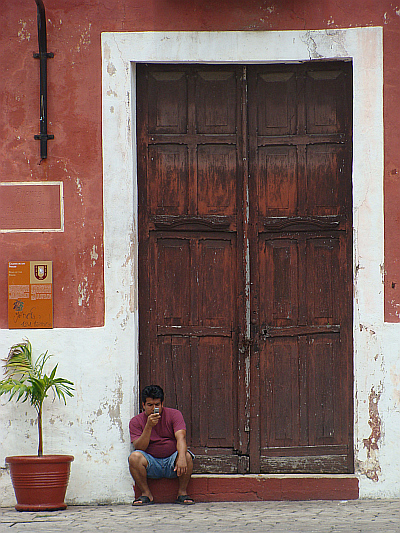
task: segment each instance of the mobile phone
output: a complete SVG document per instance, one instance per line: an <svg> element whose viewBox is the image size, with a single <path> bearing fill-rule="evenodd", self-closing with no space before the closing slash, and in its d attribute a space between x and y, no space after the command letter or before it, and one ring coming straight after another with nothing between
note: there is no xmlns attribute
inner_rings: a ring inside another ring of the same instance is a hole
<svg viewBox="0 0 400 533"><path fill-rule="evenodd" d="M155 407L154 410L154 414L158 415L159 413L159 407Z"/></svg>

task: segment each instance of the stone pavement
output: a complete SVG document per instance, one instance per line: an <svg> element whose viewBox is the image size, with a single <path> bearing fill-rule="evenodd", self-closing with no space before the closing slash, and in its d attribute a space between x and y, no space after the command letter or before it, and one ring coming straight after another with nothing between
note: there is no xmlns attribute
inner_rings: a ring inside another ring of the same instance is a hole
<svg viewBox="0 0 400 533"><path fill-rule="evenodd" d="M59 532L68 533L132 533L136 532L179 533L193 532L197 533L218 532L246 533L250 532L279 533L400 533L400 500L354 500L352 501L300 501L259 502L199 503L189 507L170 504L156 504L138 509L128 505L78 506L69 506L66 511L44 512L37 513L29 512L20 513L10 508L0 508L0 533L23 533Z"/></svg>

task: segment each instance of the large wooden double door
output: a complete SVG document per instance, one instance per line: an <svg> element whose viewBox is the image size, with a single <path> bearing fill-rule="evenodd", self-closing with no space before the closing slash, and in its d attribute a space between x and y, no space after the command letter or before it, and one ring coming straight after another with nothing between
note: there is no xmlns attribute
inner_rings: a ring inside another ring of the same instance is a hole
<svg viewBox="0 0 400 533"><path fill-rule="evenodd" d="M352 197L351 179L352 71L348 62L310 63L292 65L137 65L137 108L138 122L140 385L159 383L166 392L166 405L181 409L187 421L189 445L196 455L196 470L221 473L272 472L340 473L352 471Z"/></svg>

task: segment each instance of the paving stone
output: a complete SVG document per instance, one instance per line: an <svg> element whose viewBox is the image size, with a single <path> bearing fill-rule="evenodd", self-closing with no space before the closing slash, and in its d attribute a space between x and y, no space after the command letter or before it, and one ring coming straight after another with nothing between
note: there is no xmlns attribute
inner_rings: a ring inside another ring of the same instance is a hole
<svg viewBox="0 0 400 533"><path fill-rule="evenodd" d="M400 533L400 504L398 500L358 500L346 502L319 501L307 502L293 502L201 503L188 507L166 504L147 506L139 509L127 505L95 506L71 506L65 511L34 513L18 513L13 509L3 507L0 511L0 533L55 533L60 532L69 533L131 533L137 531L172 533L220 533L224 532L241 533L255 532L288 533Z"/></svg>

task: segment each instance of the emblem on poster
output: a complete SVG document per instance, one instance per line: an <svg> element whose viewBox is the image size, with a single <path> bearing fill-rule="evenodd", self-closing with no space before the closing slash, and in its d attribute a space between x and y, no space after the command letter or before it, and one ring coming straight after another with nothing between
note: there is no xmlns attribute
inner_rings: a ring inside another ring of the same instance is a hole
<svg viewBox="0 0 400 533"><path fill-rule="evenodd" d="M35 265L34 268L35 275L36 279L40 280L40 281L44 280L47 276L47 265Z"/></svg>
<svg viewBox="0 0 400 533"><path fill-rule="evenodd" d="M22 261L20 262L9 262L8 267L8 323L10 329L53 328L53 295L52 272L52 261Z"/></svg>

